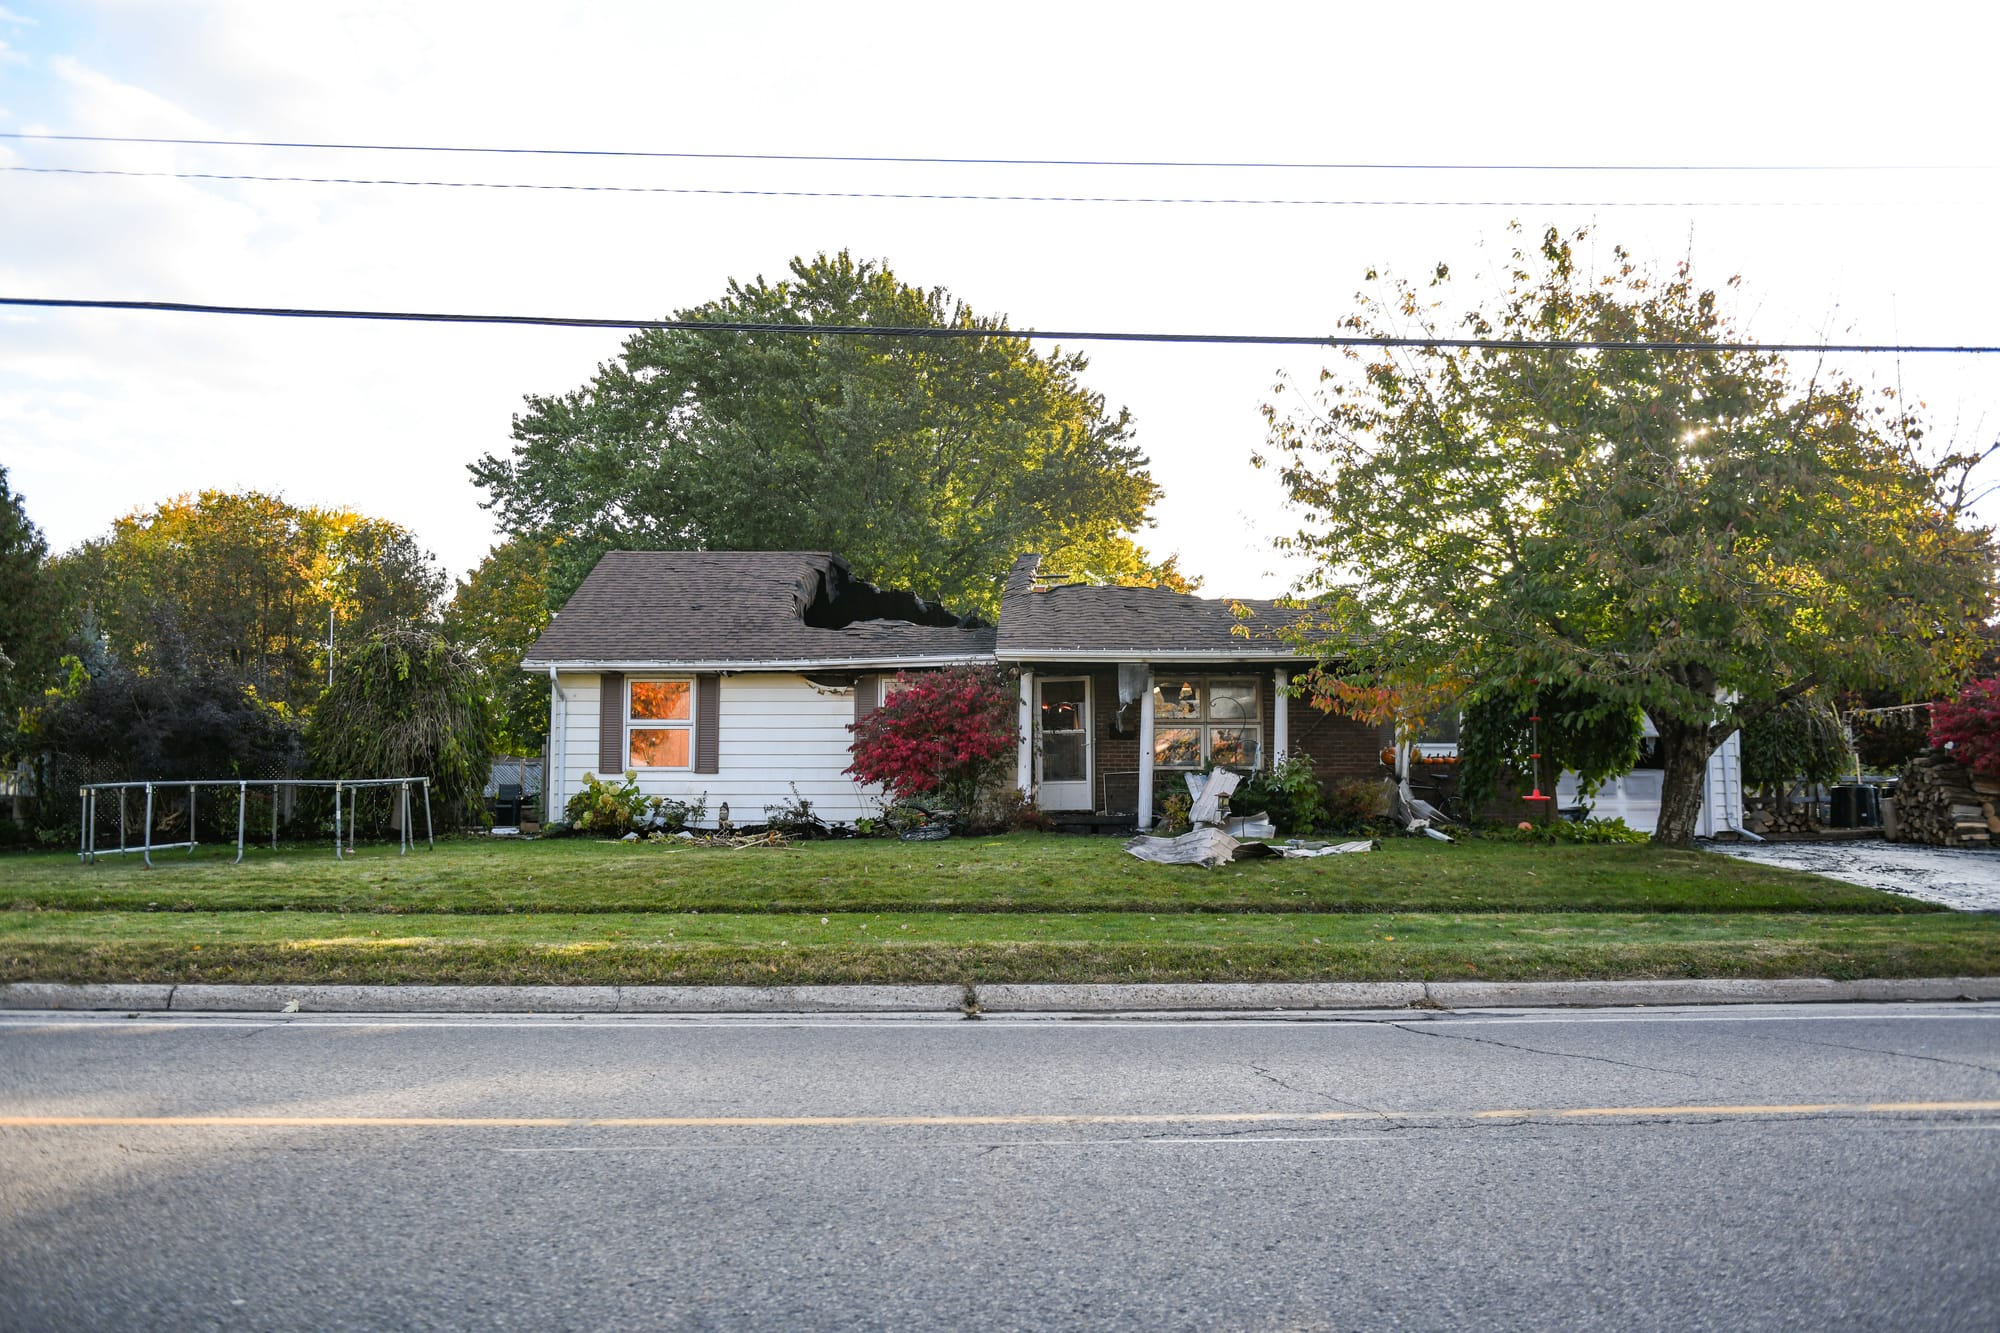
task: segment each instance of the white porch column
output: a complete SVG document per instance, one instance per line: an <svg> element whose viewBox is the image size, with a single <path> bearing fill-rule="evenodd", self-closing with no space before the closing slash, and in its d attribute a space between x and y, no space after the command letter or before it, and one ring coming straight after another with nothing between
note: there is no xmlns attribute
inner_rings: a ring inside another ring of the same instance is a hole
<svg viewBox="0 0 2000 1333"><path fill-rule="evenodd" d="M1024 669L1019 674L1020 692L1018 718L1019 739L1017 745L1017 787L1025 797L1034 793L1033 740L1033 710L1034 680L1032 671Z"/></svg>
<svg viewBox="0 0 2000 1333"><path fill-rule="evenodd" d="M1283 761L1289 753L1288 703L1287 689L1290 673L1280 668L1274 672L1273 728L1272 745L1273 750L1272 767Z"/></svg>
<svg viewBox="0 0 2000 1333"><path fill-rule="evenodd" d="M1142 830L1152 827L1153 817L1154 759L1154 698L1155 678L1150 668L1146 673L1141 698L1140 724L1139 733L1137 825Z"/></svg>

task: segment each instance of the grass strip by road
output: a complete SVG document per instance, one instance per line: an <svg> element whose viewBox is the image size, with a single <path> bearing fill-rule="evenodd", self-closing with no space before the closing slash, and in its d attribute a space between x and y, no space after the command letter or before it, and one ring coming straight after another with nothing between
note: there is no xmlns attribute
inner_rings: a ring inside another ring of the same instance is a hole
<svg viewBox="0 0 2000 1333"><path fill-rule="evenodd" d="M755 984L1531 979L1730 977L1897 977L2000 974L2000 921L1956 914L1870 915L1738 913L1279 913L1149 915L1138 913L860 913L403 915L248 912L154 913L28 911L0 913L0 980L332 984Z"/></svg>
<svg viewBox="0 0 2000 1333"><path fill-rule="evenodd" d="M576 840L521 842L459 839L403 857L377 846L341 863L325 848L252 849L242 866L229 864L234 849L161 854L150 871L135 856L84 867L70 854L37 854L0 857L0 909L192 912L265 911L515 914L527 913L919 911L1009 913L1027 911L1168 913L1447 912L1921 913L1942 910L1909 898L1715 854L1637 846L1542 846L1480 840L1449 844L1398 838L1367 854L1302 861L1257 860L1213 872L1147 864L1123 854L1116 839L1019 834L930 844L859 840L737 850Z"/></svg>

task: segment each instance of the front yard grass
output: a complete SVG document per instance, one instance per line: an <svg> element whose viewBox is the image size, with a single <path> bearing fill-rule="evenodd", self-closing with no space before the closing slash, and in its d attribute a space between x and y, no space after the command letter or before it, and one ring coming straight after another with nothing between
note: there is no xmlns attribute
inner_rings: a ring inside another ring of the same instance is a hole
<svg viewBox="0 0 2000 1333"><path fill-rule="evenodd" d="M641 843L449 841L402 858L380 846L337 864L325 846L254 851L241 867L216 850L86 866L58 854L0 857L0 980L386 984L717 984L1074 982L2000 975L2000 921L1720 855L1633 847L1393 840L1377 852L1300 862L1256 861L1213 872L1138 863L1112 839L1014 835L919 845L864 840L733 851Z"/></svg>
<svg viewBox="0 0 2000 1333"><path fill-rule="evenodd" d="M1815 876L1700 852L1675 852L1644 845L1548 846L1477 840L1448 845L1424 839L1389 839L1378 852L1301 861L1264 860L1208 871L1146 864L1122 853L1117 839L1020 834L928 844L854 840L728 850L642 842L453 840L400 857L393 847L363 847L357 859L336 863L326 846L250 850L243 865L229 864L234 849L160 853L150 871L134 855L80 867L74 855L40 854L0 858L0 908L193 911L278 910L478 913L940 911L1324 912L1355 911L1486 912L1522 911L1911 913L1938 910L1925 903Z"/></svg>

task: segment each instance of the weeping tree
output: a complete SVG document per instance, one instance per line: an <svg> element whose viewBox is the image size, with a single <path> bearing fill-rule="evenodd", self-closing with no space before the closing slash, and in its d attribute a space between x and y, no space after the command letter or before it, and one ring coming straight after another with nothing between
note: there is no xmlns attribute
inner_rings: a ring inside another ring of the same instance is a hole
<svg viewBox="0 0 2000 1333"><path fill-rule="evenodd" d="M469 652L427 629L412 626L380 628L343 655L334 683L317 706L307 732L307 753L314 771L322 777L430 777L433 814L447 827L477 823L488 773L490 720L479 664Z"/></svg>
<svg viewBox="0 0 2000 1333"><path fill-rule="evenodd" d="M1791 786L1798 782L1813 784L1831 783L1852 770L1855 760L1848 736L1835 709L1817 696L1802 696L1785 701L1744 725L1742 740L1742 767L1745 784L1764 789L1780 808L1788 806Z"/></svg>
<svg viewBox="0 0 2000 1333"><path fill-rule="evenodd" d="M1504 772L1525 776L1536 785L1546 781L1552 791L1558 776L1566 770L1576 772L1580 791L1587 798L1609 780L1630 770L1637 762L1643 737L1643 715L1635 704L1577 682L1552 684L1531 683L1486 687L1467 700L1462 711L1459 745L1462 792L1469 808L1476 809L1492 797Z"/></svg>

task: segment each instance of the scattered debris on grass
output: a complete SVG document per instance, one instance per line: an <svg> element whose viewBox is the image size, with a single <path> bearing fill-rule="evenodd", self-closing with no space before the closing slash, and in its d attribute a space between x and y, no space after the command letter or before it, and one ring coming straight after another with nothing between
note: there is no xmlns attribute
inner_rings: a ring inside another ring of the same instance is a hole
<svg viewBox="0 0 2000 1333"><path fill-rule="evenodd" d="M1137 859L1160 864L1204 865L1212 869L1235 862L1264 858L1298 859L1373 851L1380 848L1379 841L1372 839L1350 841L1336 844L1292 839L1280 844L1257 841L1239 841L1211 825L1171 838L1141 835L1127 841L1123 848Z"/></svg>

